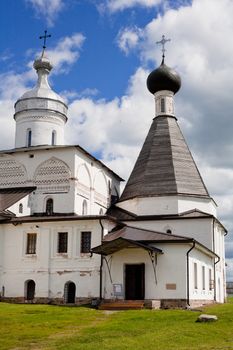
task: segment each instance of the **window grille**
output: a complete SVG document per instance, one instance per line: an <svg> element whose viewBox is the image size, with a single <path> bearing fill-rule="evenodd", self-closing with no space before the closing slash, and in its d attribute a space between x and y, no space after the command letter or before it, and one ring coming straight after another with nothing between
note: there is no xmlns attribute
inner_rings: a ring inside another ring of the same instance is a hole
<svg viewBox="0 0 233 350"><path fill-rule="evenodd" d="M91 248L91 232L81 232L81 253L89 253Z"/></svg>
<svg viewBox="0 0 233 350"><path fill-rule="evenodd" d="M35 233L28 233L27 235L27 239L26 254L36 254L36 248L37 234Z"/></svg>
<svg viewBox="0 0 233 350"><path fill-rule="evenodd" d="M67 253L68 243L68 232L59 232L58 235L58 247L57 252L60 253Z"/></svg>

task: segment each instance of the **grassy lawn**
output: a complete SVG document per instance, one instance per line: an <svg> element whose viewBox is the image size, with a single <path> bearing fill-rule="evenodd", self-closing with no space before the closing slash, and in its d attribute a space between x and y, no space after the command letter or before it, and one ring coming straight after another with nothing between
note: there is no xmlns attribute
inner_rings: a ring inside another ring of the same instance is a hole
<svg viewBox="0 0 233 350"><path fill-rule="evenodd" d="M124 311L112 313L81 307L65 307L34 305L16 305L0 303L0 350L11 349L17 350L24 349L51 349L120 350L155 350L212 349L216 350L223 349L233 349L233 298L227 304L208 307L202 309L203 312L218 315L219 321L212 323L196 323L195 321L200 313L196 311L174 310L156 310Z"/></svg>

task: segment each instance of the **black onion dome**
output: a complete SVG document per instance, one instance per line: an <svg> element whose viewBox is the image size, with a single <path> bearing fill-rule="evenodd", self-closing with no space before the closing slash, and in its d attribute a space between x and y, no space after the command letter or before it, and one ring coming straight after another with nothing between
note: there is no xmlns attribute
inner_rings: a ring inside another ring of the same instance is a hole
<svg viewBox="0 0 233 350"><path fill-rule="evenodd" d="M174 94L180 89L181 83L181 79L177 72L166 65L165 64L163 60L160 66L160 67L152 71L149 75L147 79L147 87L149 91L153 94L154 94L159 91L163 90L167 90L175 92L174 93Z"/></svg>

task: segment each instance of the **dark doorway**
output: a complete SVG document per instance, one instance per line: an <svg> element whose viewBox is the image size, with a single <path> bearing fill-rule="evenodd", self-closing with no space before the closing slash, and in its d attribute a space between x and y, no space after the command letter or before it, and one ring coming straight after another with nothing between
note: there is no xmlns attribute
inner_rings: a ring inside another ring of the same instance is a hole
<svg viewBox="0 0 233 350"><path fill-rule="evenodd" d="M128 300L144 300L145 294L145 265L143 264L128 264L130 265L125 265L125 299Z"/></svg>
<svg viewBox="0 0 233 350"><path fill-rule="evenodd" d="M33 300L35 296L35 282L33 280L29 280L25 282L26 284L26 300Z"/></svg>
<svg viewBox="0 0 233 350"><path fill-rule="evenodd" d="M75 302L76 288L75 283L71 282L67 282L65 285L64 294L65 303L68 304L74 304Z"/></svg>

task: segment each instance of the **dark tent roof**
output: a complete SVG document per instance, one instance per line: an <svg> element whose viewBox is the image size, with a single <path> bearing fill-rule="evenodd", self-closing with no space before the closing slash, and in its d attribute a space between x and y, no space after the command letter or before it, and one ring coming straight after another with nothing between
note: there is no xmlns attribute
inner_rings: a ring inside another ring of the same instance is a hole
<svg viewBox="0 0 233 350"><path fill-rule="evenodd" d="M209 197L207 190L178 125L175 117L167 116L159 116L154 119L148 134L138 158L124 190L120 198L120 202L137 197L142 197L162 195L174 195L179 194Z"/></svg>

